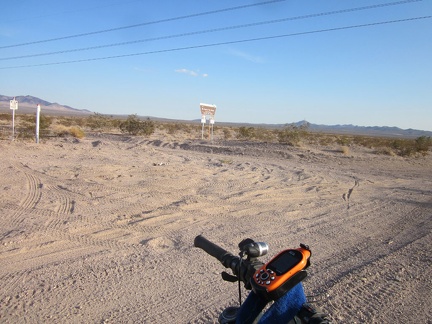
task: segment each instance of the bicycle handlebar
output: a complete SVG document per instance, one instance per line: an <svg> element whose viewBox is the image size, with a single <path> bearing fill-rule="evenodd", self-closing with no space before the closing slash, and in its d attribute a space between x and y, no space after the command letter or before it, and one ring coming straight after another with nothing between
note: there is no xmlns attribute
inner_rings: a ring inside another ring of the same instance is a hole
<svg viewBox="0 0 432 324"><path fill-rule="evenodd" d="M211 242L201 235L199 235L195 238L194 242L194 246L200 248L210 255L217 259L218 260L222 263L227 255L231 255L231 254L219 246Z"/></svg>
<svg viewBox="0 0 432 324"><path fill-rule="evenodd" d="M251 277L254 273L263 263L257 260L249 260L251 259L243 260L239 256L235 256L219 246L211 242L201 235L198 235L194 241L194 246L200 248L213 257L220 261L225 268L230 268L235 276L244 283L246 289L251 289L250 280Z"/></svg>

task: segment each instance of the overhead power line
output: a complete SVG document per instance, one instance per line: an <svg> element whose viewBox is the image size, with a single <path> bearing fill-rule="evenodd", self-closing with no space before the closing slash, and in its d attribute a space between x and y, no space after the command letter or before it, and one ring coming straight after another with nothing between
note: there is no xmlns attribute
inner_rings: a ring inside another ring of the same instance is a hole
<svg viewBox="0 0 432 324"><path fill-rule="evenodd" d="M112 59L128 57L162 53L195 49L218 46L242 43L259 41L283 38L295 36L328 32L368 27L376 26L380 25L398 23L432 18L432 16L423 16L421 17L416 17L404 19L387 21L372 23L340 27L310 31L287 34L263 37L239 40L215 43L206 44L184 47L167 49L144 52L111 56L67 61L37 64L16 66L4 67L0 67L0 69L12 69L44 66L68 64Z"/></svg>
<svg viewBox="0 0 432 324"><path fill-rule="evenodd" d="M204 12L200 13L192 14L176 17L169 18L153 21L130 25L89 32L78 34L71 35L48 39L29 42L5 46L1 46L0 49L24 46L43 43L62 40L93 35L111 32L121 30L127 29L168 22L185 19L197 17L219 13L237 10L279 2L287 1L285 0L271 0L252 4L239 6L221 9ZM423 1L421 0L410 0L407 2L419 1Z"/></svg>
<svg viewBox="0 0 432 324"><path fill-rule="evenodd" d="M62 40L93 35L111 32L121 30L145 26L149 25L162 23L191 18L208 15L225 12L243 9L258 6L270 4L278 2L283 2L287 0L270 0L252 4L239 6L221 9L199 13L169 18L148 22L112 28L84 33L65 36L43 40L41 40L23 43L4 46L0 46L0 49L10 48L31 45ZM376 5L369 6L368 10L369 9L387 6L397 5L415 2L419 2L424 0L403 0L399 1Z"/></svg>
<svg viewBox="0 0 432 324"><path fill-rule="evenodd" d="M25 20L33 20L46 17L67 15L67 14L85 11L92 11L98 9L116 6L122 5L123 6L126 4L136 2L140 2L143 0L133 0L127 1L123 0L123 1L115 3L99 5L85 8L79 8L71 10L61 12L53 13L46 13L41 15L29 17L24 17L20 15L18 18L14 18L11 20L2 20L2 22L6 22L7 23Z"/></svg>
<svg viewBox="0 0 432 324"><path fill-rule="evenodd" d="M76 52L99 49L111 47L121 46L139 43L163 40L168 39L177 38L195 35L224 31L270 24L278 23L297 20L313 18L319 17L365 10L375 9L389 6L402 4L415 1L423 1L421 0L406 0L403 1L373 5L339 10L306 15L278 19L266 21L244 24L211 29L171 35L124 42L113 43L82 48L73 49L26 55L0 58L0 60L10 60L27 58L44 56Z"/></svg>

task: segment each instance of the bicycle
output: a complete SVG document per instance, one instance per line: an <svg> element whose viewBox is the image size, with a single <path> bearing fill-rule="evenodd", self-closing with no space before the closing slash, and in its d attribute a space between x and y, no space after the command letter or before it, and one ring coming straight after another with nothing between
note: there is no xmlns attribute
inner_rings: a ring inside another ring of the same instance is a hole
<svg viewBox="0 0 432 324"><path fill-rule="evenodd" d="M232 270L233 275L222 271L222 280L239 283L239 307L228 307L219 315L218 322L222 324L234 323L249 324L257 323L261 324L272 323L307 324L331 324L326 314L316 307L307 302L301 281L305 279L307 275L306 268L310 266L311 251L307 245L300 244L300 248L283 250L266 263L261 262L258 258L268 253L268 245L263 242L256 242L248 238L239 243L239 256L235 256L199 234L194 241L194 246L200 248L221 262L224 267ZM245 288L250 291L243 304L241 298L241 281ZM264 310L268 303L273 303L265 312Z"/></svg>

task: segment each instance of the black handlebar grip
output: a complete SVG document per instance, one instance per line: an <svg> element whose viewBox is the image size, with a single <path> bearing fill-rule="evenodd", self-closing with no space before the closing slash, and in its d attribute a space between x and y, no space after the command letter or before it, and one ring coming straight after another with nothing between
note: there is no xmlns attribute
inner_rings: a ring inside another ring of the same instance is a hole
<svg viewBox="0 0 432 324"><path fill-rule="evenodd" d="M206 239L201 235L199 235L195 237L194 242L194 246L200 248L218 260L223 263L224 261L224 257L227 255L231 255L231 254L222 248Z"/></svg>

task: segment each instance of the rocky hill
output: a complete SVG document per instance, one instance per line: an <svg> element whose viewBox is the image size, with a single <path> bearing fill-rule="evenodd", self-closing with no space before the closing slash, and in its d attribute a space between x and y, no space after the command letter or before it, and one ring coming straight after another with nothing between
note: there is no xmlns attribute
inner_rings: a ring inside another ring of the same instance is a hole
<svg viewBox="0 0 432 324"><path fill-rule="evenodd" d="M18 111L24 113L30 113L35 112L38 104L41 105L41 109L52 114L65 115L72 115L91 114L92 112L88 110L84 109L79 109L73 108L69 106L56 103L52 103L33 96L25 95L27 96L16 96L15 98L19 104ZM0 95L0 112L5 112L10 110L10 101L15 97Z"/></svg>

